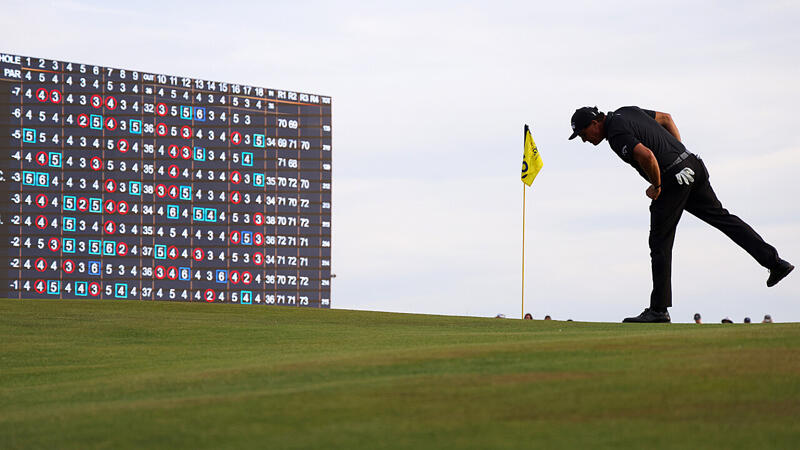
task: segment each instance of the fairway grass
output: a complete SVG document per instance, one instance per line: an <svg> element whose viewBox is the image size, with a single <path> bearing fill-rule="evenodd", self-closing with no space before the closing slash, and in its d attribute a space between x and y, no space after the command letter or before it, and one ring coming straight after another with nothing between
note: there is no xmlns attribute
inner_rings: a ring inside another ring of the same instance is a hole
<svg viewBox="0 0 800 450"><path fill-rule="evenodd" d="M175 448L364 449L642 448L798 448L800 444L800 324L705 325L665 324L651 325L509 320L276 307L133 301L0 300L0 448Z"/></svg>

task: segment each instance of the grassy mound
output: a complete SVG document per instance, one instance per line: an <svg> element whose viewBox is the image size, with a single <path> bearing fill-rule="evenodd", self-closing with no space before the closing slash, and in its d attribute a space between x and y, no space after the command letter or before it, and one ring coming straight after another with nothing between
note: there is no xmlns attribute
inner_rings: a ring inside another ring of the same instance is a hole
<svg viewBox="0 0 800 450"><path fill-rule="evenodd" d="M701 448L794 448L800 440L800 324L747 325L650 325L508 320L275 307L131 301L0 300L0 448L418 448Z"/></svg>

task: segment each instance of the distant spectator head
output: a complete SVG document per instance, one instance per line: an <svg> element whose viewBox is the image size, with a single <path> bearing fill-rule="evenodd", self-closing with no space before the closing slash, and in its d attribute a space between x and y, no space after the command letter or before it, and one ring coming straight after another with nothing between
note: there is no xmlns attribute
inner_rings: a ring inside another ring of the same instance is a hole
<svg viewBox="0 0 800 450"><path fill-rule="evenodd" d="M762 323L772 323L773 321L771 317L772 316L768 314L766 315L765 315L763 320Z"/></svg>
<svg viewBox="0 0 800 450"><path fill-rule="evenodd" d="M524 320L532 320L533 318L531 313L526 313L524 316Z"/></svg>
<svg viewBox="0 0 800 450"><path fill-rule="evenodd" d="M744 319L744 323L746 324L750 324L751 322L751 318L749 317L745 317Z"/></svg>
<svg viewBox="0 0 800 450"><path fill-rule="evenodd" d="M504 318L506 317L505 314L500 313L496 315L495 318Z"/></svg>
<svg viewBox="0 0 800 450"><path fill-rule="evenodd" d="M734 322L728 317L726 317L722 319L721 323L726 324L731 324Z"/></svg>
<svg viewBox="0 0 800 450"><path fill-rule="evenodd" d="M551 316L550 315L546 315L544 319L545 320L551 320Z"/></svg>
<svg viewBox="0 0 800 450"><path fill-rule="evenodd" d="M695 313L693 317L695 323L699 324L703 323L701 321L701 316L699 313Z"/></svg>

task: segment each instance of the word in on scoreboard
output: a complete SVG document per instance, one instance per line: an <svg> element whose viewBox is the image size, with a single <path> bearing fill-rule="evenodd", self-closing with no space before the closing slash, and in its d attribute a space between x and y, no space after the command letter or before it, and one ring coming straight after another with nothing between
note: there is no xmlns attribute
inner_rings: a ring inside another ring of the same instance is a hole
<svg viewBox="0 0 800 450"><path fill-rule="evenodd" d="M0 53L0 197L3 203L0 212L0 262L6 266L0 292L2 298L67 298L138 299L330 307L331 217L331 100L325 96Z"/></svg>

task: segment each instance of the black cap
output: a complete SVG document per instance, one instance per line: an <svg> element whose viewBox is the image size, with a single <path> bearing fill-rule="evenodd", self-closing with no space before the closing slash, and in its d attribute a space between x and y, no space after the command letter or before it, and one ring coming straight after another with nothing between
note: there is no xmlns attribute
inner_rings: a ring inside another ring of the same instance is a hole
<svg viewBox="0 0 800 450"><path fill-rule="evenodd" d="M576 110L571 119L571 125L573 132L568 139L570 140L574 139L580 132L591 124L591 122L599 116L599 111L597 107L583 107Z"/></svg>
<svg viewBox="0 0 800 450"><path fill-rule="evenodd" d="M698 320L701 319L701 315L699 313L695 313L694 316L694 320Z"/></svg>

